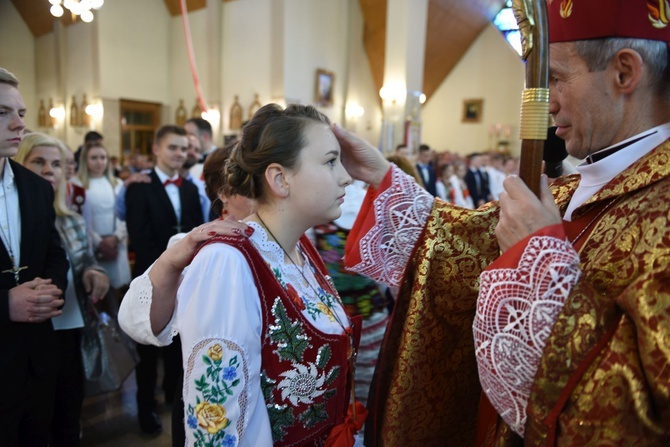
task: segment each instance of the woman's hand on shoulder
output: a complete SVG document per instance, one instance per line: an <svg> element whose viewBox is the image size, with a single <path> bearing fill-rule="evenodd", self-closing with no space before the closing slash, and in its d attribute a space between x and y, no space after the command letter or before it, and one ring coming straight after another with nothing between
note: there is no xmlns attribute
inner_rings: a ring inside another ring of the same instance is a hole
<svg viewBox="0 0 670 447"><path fill-rule="evenodd" d="M161 257L175 269L181 271L190 263L196 251L200 244L217 236L235 236L248 237L253 234L254 229L244 223L229 217L224 220L219 220L208 222L197 227L192 230L183 238L169 247Z"/></svg>

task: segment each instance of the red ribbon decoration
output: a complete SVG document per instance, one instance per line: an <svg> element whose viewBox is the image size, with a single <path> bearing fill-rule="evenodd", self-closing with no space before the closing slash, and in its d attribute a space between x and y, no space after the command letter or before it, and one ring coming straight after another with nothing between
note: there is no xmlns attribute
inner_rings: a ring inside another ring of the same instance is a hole
<svg viewBox="0 0 670 447"><path fill-rule="evenodd" d="M333 427L330 434L325 443L325 447L353 447L355 442L354 436L362 427L368 415L368 411L360 402L356 402L353 404L349 405L346 417L343 423ZM354 419L354 405L355 405L355 409L356 419Z"/></svg>
<svg viewBox="0 0 670 447"><path fill-rule="evenodd" d="M185 37L187 52L195 89L196 90L197 100L200 107L203 112L207 112L209 109L204 99L202 92L196 63L193 49L187 10L186 5L186 0L180 0L180 6Z"/></svg>

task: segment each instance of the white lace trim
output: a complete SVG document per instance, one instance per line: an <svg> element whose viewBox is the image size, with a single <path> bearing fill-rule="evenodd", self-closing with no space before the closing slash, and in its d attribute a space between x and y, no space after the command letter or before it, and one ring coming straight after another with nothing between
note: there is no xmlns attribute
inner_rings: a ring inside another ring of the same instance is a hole
<svg viewBox="0 0 670 447"><path fill-rule="evenodd" d="M532 237L527 245L516 269L496 269L483 272L480 279L480 289L473 328L480 382L491 403L505 421L514 431L523 436L526 419L526 407L531 388L547 339L572 288L581 276L578 254L569 242L551 237Z"/></svg>
<svg viewBox="0 0 670 447"><path fill-rule="evenodd" d="M251 221L246 224L256 229L250 239L271 269L280 271L284 282L293 286L299 295L316 304L323 303L314 290L322 289L311 266L309 258L305 255L299 241L299 250L303 258L303 263L301 267L285 262L285 254L281 247L273 240L269 239L269 235L263 226L257 222ZM311 320L321 320L319 326L326 325L320 329L325 330L329 333L341 333L342 329L337 321L333 321L325 314L310 315ZM334 297L338 303L330 309L336 313L340 321L349 321L344 309L339 301L339 297ZM305 309L302 314L309 316Z"/></svg>
<svg viewBox="0 0 670 447"><path fill-rule="evenodd" d="M166 346L172 343L173 338L178 334L178 328L176 320L176 313L174 313L164 329L156 336L151 329L150 312L152 302L153 286L149 277L152 266L143 273L143 274L132 281L119 309L119 322L123 330L134 340L139 343L160 346Z"/></svg>
<svg viewBox="0 0 670 447"><path fill-rule="evenodd" d="M392 185L380 194L373 203L375 223L368 233L364 235L360 242L360 250L361 262L350 269L362 275L366 276L393 286L399 286L401 281L404 270L416 242L427 221L434 202L434 197L430 194L411 177L392 164Z"/></svg>
<svg viewBox="0 0 670 447"><path fill-rule="evenodd" d="M304 295L307 299L317 302L322 302L315 294L312 288L319 290L320 286L310 266L307 257L303 255L303 264L301 268L291 263L286 263L284 252L278 243L270 239L264 227L257 223L252 221L247 224L256 230L252 236L251 240L265 260L270 265L271 269L278 269L281 273L285 282L293 285L300 295ZM305 283L305 277L309 282L309 284ZM296 259L295 262L301 262Z"/></svg>

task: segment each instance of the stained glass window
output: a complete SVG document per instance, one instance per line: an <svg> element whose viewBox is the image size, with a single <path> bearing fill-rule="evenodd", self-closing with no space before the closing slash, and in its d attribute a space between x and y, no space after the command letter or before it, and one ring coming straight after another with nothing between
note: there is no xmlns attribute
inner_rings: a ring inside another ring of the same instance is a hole
<svg viewBox="0 0 670 447"><path fill-rule="evenodd" d="M517 23L512 10L512 0L508 0L500 11L493 20L494 25L501 31L505 38L520 56L522 51L521 46L521 38Z"/></svg>

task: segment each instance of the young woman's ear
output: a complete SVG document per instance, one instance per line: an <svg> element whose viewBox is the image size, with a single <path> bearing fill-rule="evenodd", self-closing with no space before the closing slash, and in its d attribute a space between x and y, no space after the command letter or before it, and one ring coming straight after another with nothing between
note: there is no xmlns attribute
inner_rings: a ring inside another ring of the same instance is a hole
<svg viewBox="0 0 670 447"><path fill-rule="evenodd" d="M265 174L265 178L269 188L270 193L278 197L288 197L289 193L289 185L285 177L286 172L284 167L276 163L271 163L266 169Z"/></svg>

